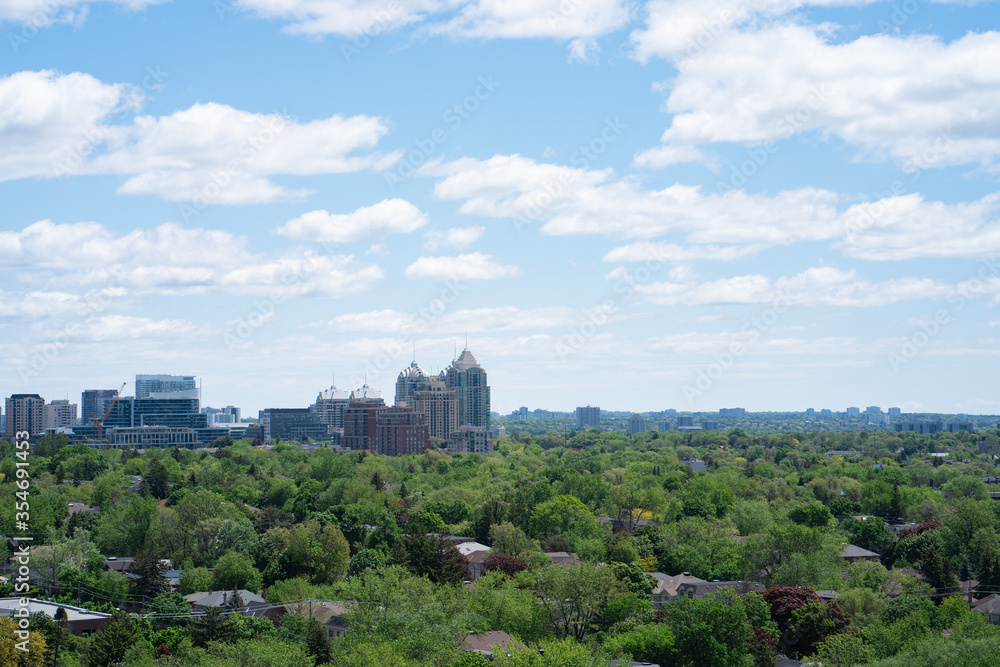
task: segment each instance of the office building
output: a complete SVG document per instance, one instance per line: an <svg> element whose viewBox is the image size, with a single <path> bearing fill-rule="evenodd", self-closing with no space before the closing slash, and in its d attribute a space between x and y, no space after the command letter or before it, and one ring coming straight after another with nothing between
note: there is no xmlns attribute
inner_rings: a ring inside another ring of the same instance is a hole
<svg viewBox="0 0 1000 667"><path fill-rule="evenodd" d="M600 428L601 411L600 407L593 407L588 405L585 407L577 407L575 413L577 430L582 430L589 427Z"/></svg>
<svg viewBox="0 0 1000 667"><path fill-rule="evenodd" d="M17 433L27 432L31 436L44 434L44 415L45 401L39 394L13 394L5 400L5 413L6 417L4 433L7 440L13 442Z"/></svg>
<svg viewBox="0 0 1000 667"><path fill-rule="evenodd" d="M420 386L427 382L429 377L418 364L414 359L411 365L398 374L395 389L395 406L401 406L413 407L414 394Z"/></svg>
<svg viewBox="0 0 1000 667"><path fill-rule="evenodd" d="M901 408L897 407L889 407L888 412L889 416L901 416Z"/></svg>
<svg viewBox="0 0 1000 667"><path fill-rule="evenodd" d="M429 437L443 440L447 440L453 432L457 430L459 425L458 404L458 399L454 391L448 387L445 381L440 377L432 377L413 394L413 407L415 411L423 415L425 423L428 427Z"/></svg>
<svg viewBox="0 0 1000 667"><path fill-rule="evenodd" d="M127 428L146 426L168 426L178 428L202 429L209 427L208 415L201 413L199 398L144 398L124 397L118 399L111 408L103 424L104 429L116 427Z"/></svg>
<svg viewBox="0 0 1000 667"><path fill-rule="evenodd" d="M156 375L142 374L137 374L135 380L135 398L148 398L154 395L171 394L179 394L173 398L200 398L195 376Z"/></svg>
<svg viewBox="0 0 1000 667"><path fill-rule="evenodd" d="M374 445L374 451L379 454L387 456L397 456L409 454L419 454L431 446L427 426L424 422L424 415L417 413L414 409L402 406L389 407L382 406L375 411L376 419L376 425Z"/></svg>
<svg viewBox="0 0 1000 667"><path fill-rule="evenodd" d="M466 347L461 354L442 374L446 384L457 396L459 425L481 426L489 430L491 412L490 407L491 401L486 372L478 363L471 351Z"/></svg>
<svg viewBox="0 0 1000 667"><path fill-rule="evenodd" d="M43 418L44 426L44 430L74 426L77 421L77 404L72 404L67 400L54 400L45 406Z"/></svg>
<svg viewBox="0 0 1000 667"><path fill-rule="evenodd" d="M204 444L199 438L197 432L188 428L177 428L158 426L147 426L131 428L112 428L106 432L107 445L99 448L116 449L130 448L137 449L160 448L176 448L192 449L200 447Z"/></svg>
<svg viewBox="0 0 1000 667"><path fill-rule="evenodd" d="M93 425L95 418L98 420L102 417L117 395L119 390L111 389L96 389L82 391L80 409L81 407L80 422L83 425Z"/></svg>
<svg viewBox="0 0 1000 667"><path fill-rule="evenodd" d="M860 408L856 407L848 407L846 411L847 416L859 416L860 414Z"/></svg>
<svg viewBox="0 0 1000 667"><path fill-rule="evenodd" d="M272 408L259 411L259 423L263 430L265 443L278 440L303 442L308 440L319 441L327 440L327 427L310 408Z"/></svg>
<svg viewBox="0 0 1000 667"><path fill-rule="evenodd" d="M490 453L494 451L491 431L487 428L464 425L449 437L447 451L452 454L461 453Z"/></svg>
<svg viewBox="0 0 1000 667"><path fill-rule="evenodd" d="M640 414L632 414L629 419L627 429L629 435L645 432L645 418Z"/></svg>

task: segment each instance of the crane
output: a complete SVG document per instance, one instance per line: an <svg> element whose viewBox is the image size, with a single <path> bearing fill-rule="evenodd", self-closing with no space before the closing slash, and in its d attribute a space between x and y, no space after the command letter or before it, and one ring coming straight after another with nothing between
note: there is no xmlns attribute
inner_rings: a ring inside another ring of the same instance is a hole
<svg viewBox="0 0 1000 667"><path fill-rule="evenodd" d="M124 382L121 388L116 393L111 403L102 417L98 421L96 414L92 412L91 414L93 419L94 425L98 428L97 437L98 441L102 440L103 426L104 422L116 403L127 382Z"/></svg>

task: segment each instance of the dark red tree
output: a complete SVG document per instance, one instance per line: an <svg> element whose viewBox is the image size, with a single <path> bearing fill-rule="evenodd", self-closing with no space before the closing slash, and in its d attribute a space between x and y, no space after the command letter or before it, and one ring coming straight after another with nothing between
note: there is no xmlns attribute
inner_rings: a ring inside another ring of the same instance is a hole
<svg viewBox="0 0 1000 667"><path fill-rule="evenodd" d="M812 601L820 602L820 598L812 588L805 586L785 586L773 585L763 593L763 597L770 607L771 618L778 626L779 631L783 633L789 628L793 612Z"/></svg>
<svg viewBox="0 0 1000 667"><path fill-rule="evenodd" d="M507 556L500 554L491 554L484 560L484 572L498 571L502 572L508 577L513 577L520 572L529 568L528 563L521 559L516 557Z"/></svg>

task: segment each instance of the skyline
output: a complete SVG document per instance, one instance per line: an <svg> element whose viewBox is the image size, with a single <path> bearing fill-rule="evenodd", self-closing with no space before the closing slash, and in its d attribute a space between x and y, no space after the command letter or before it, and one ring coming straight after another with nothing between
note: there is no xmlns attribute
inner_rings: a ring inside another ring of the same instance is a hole
<svg viewBox="0 0 1000 667"><path fill-rule="evenodd" d="M755 411L893 404L908 412L1000 414L990 377L996 369L1000 295L1000 73L1000 15L994 2L819 0L749 3L739 0L568 0L519 4L477 0L225 1L189 6L167 0L25 0L0 6L0 197L5 203L0 240L0 389L77 401L83 388L116 388L139 373L186 373L204 378L203 405L259 408L308 406L334 373L349 390L365 382L391 397L396 376L414 357L431 374L445 368L466 340L489 375L494 410L503 415L523 405L560 410L590 403L615 411L706 411L736 405Z"/></svg>

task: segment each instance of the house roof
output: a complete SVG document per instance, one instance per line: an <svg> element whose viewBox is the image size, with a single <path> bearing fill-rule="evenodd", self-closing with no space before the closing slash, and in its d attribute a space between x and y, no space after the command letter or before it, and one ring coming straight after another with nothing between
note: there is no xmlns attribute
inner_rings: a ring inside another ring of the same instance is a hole
<svg viewBox="0 0 1000 667"><path fill-rule="evenodd" d="M652 572L651 575L657 579L657 583L652 593L654 595L667 595L671 597L676 597L677 590L678 586L687 583L707 583L705 580L686 573L671 576L660 572Z"/></svg>
<svg viewBox="0 0 1000 667"><path fill-rule="evenodd" d="M458 551L464 556L468 557L471 553L479 551L486 551L490 550L490 547L474 541L465 542L455 545Z"/></svg>
<svg viewBox="0 0 1000 667"><path fill-rule="evenodd" d="M576 553L570 552L546 552L544 555L550 558L555 564L562 565L571 565L578 564L582 562Z"/></svg>
<svg viewBox="0 0 1000 667"><path fill-rule="evenodd" d="M229 602L233 595L233 591L227 590L222 591L213 591L205 594L197 593L185 596L185 599L194 606L203 607L225 607ZM260 596L248 590L240 589L239 593L245 605L255 605L268 604L266 600Z"/></svg>
<svg viewBox="0 0 1000 667"><path fill-rule="evenodd" d="M105 561L105 566L109 569L119 572L124 572L130 569L136 560L130 557L108 557Z"/></svg>
<svg viewBox="0 0 1000 667"><path fill-rule="evenodd" d="M840 558L852 558L875 557L880 558L879 554L862 548L852 544L848 544L840 554Z"/></svg>
<svg viewBox="0 0 1000 667"><path fill-rule="evenodd" d="M313 600L311 606L309 602L302 602L284 605L286 611L299 615L310 615L324 625L338 622L346 615L349 610L346 602L339 601L319 600Z"/></svg>
<svg viewBox="0 0 1000 667"><path fill-rule="evenodd" d="M28 598L29 612L34 613L41 612L53 619L59 608L65 608L68 621L72 622L76 621L109 619L112 614L97 612L78 607L52 602L41 601ZM11 597L9 598L0 598L0 609L4 612L13 612L20 607L20 598Z"/></svg>
<svg viewBox="0 0 1000 667"><path fill-rule="evenodd" d="M992 616L996 615L1000 615L1000 595L994 593L974 603L973 610L978 612L987 614Z"/></svg>
<svg viewBox="0 0 1000 667"><path fill-rule="evenodd" d="M491 652L491 646L497 645L501 648L505 648L513 639L510 635L502 631L490 631L477 635L469 635L464 638L460 646L460 651Z"/></svg>
<svg viewBox="0 0 1000 667"><path fill-rule="evenodd" d="M69 503L68 505L67 518L71 517L75 514L84 512L97 513L99 514L101 510L98 506L94 506L82 503Z"/></svg>

